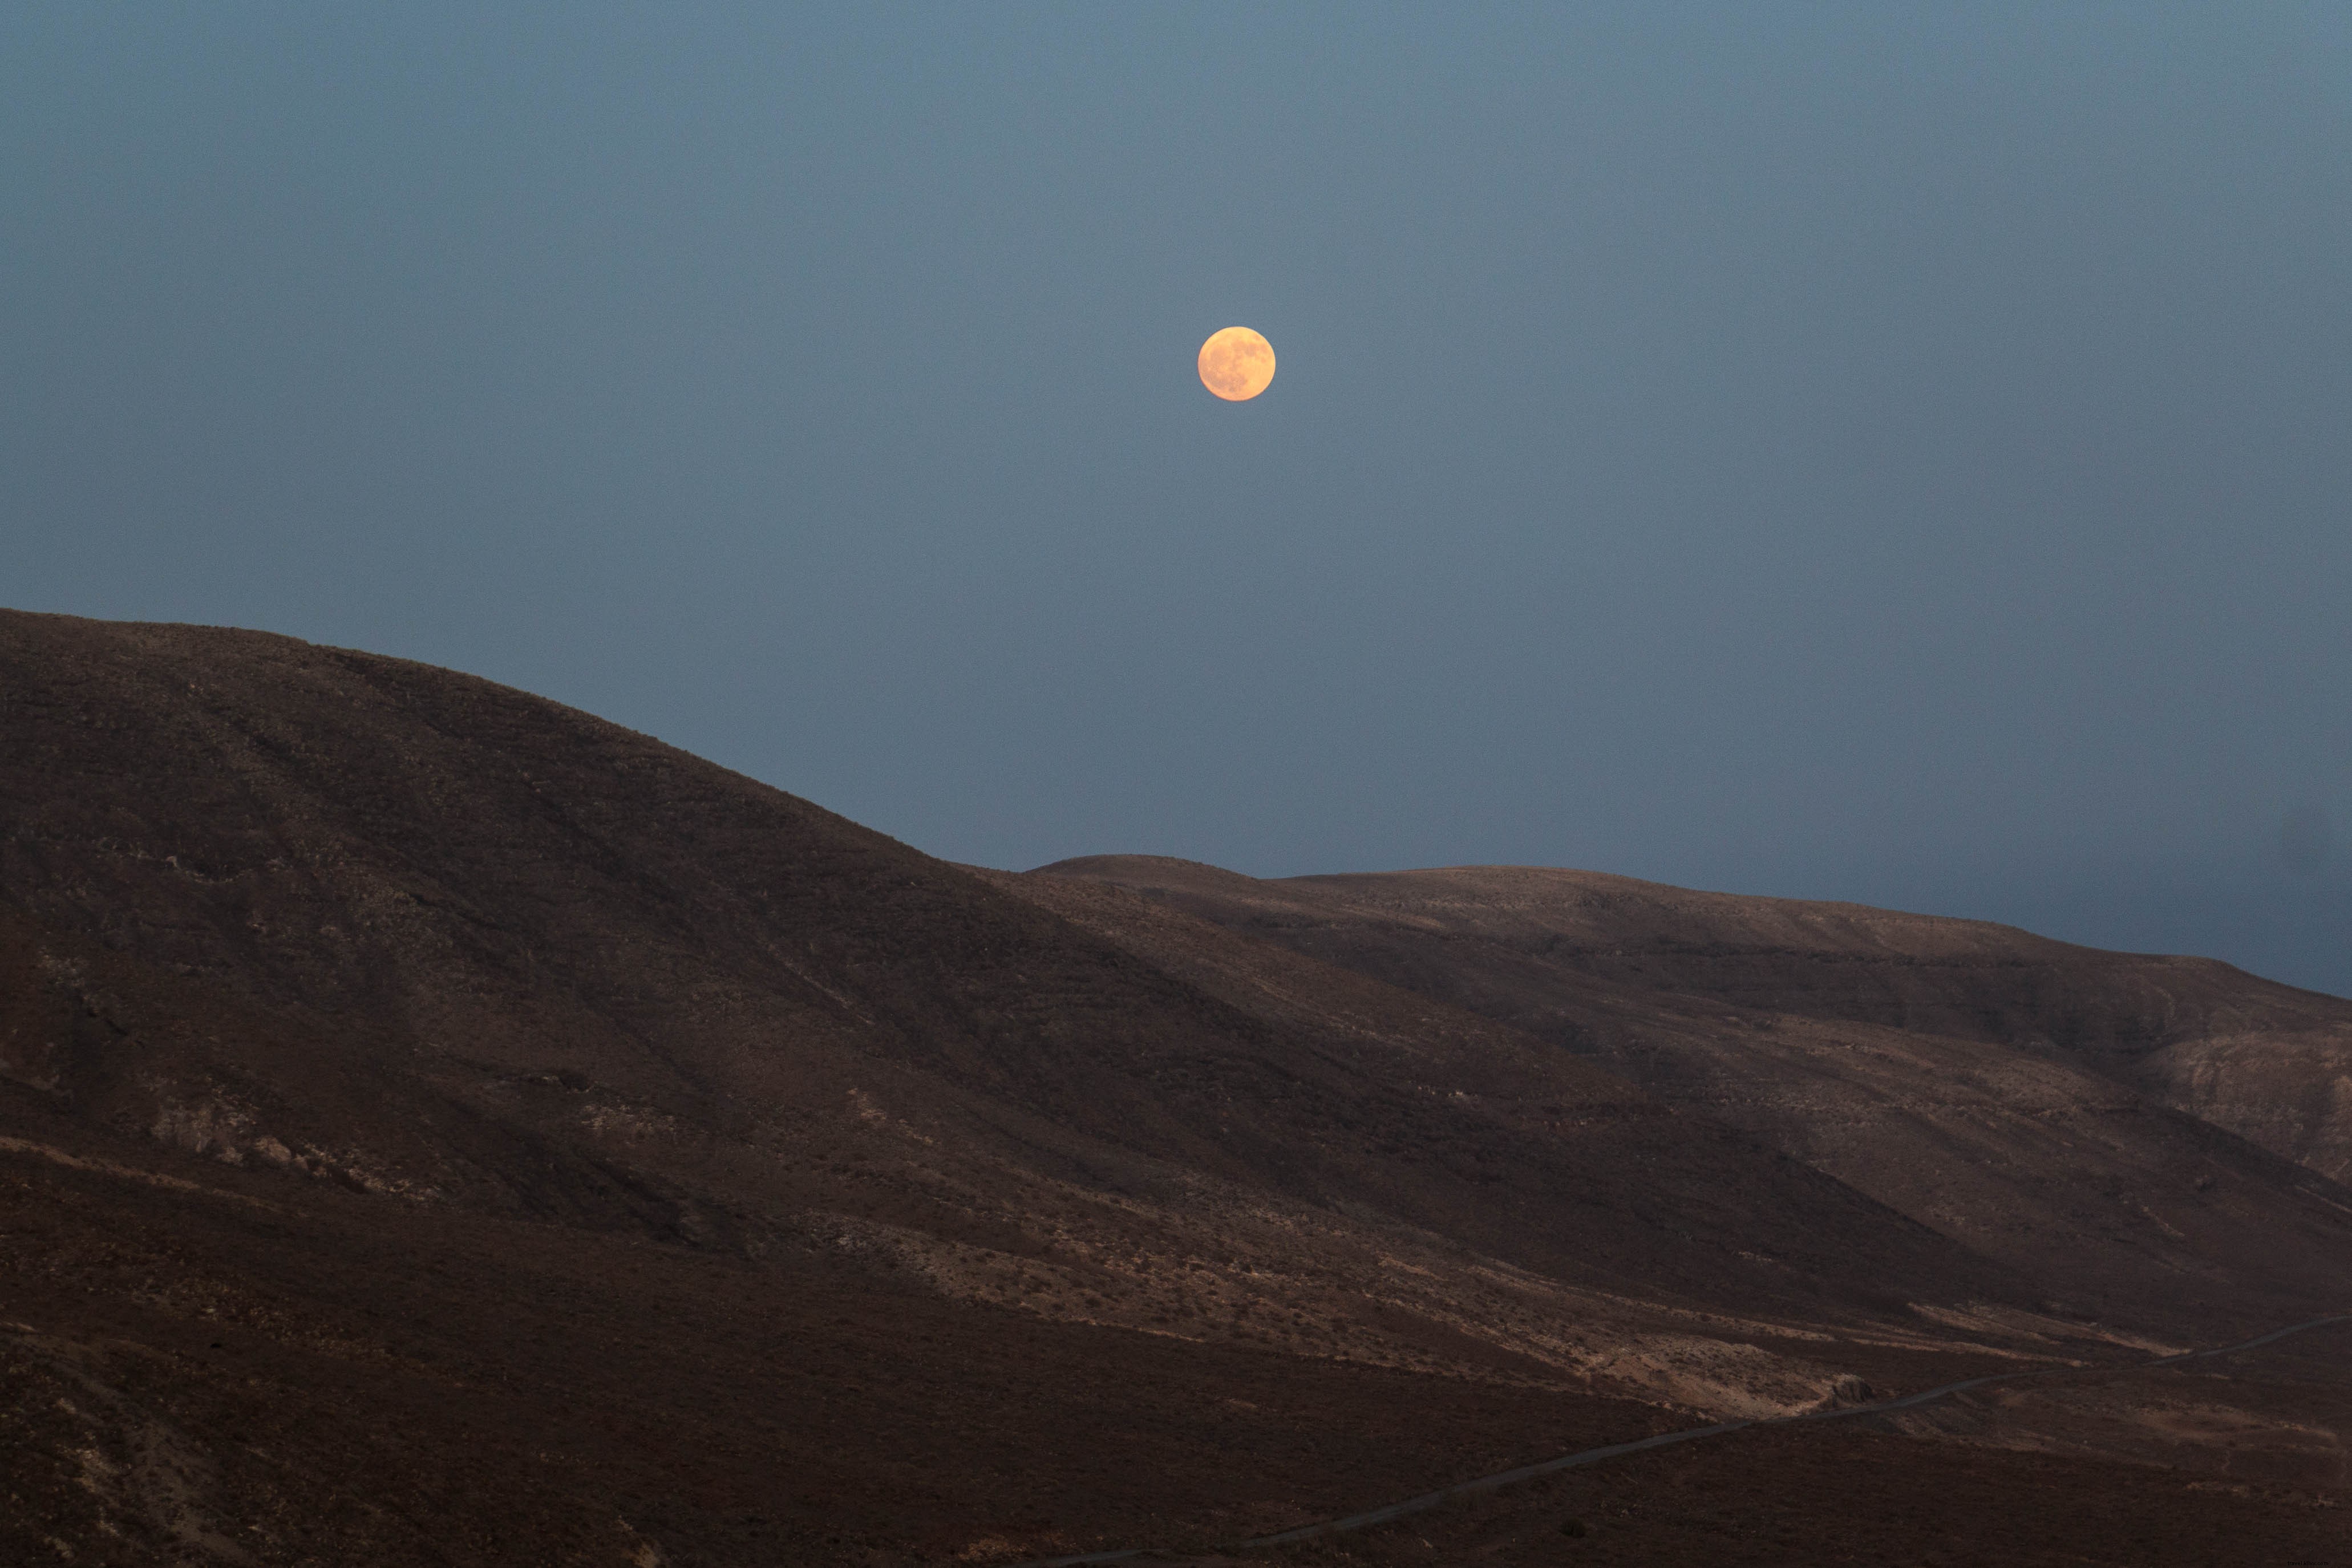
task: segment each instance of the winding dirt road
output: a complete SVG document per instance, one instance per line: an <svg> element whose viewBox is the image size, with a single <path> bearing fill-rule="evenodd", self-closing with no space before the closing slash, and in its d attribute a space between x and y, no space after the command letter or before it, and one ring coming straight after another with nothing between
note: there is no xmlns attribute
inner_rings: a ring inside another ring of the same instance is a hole
<svg viewBox="0 0 2352 1568"><path fill-rule="evenodd" d="M2237 1344L2161 1356L2124 1368L2051 1367L1966 1379L1892 1398L1801 1415L1719 1423L1584 1450L1458 1483L1372 1510L1233 1543L1223 1550L1242 1552L1372 1527L1435 1507L1454 1499L1489 1491L1517 1482L1661 1447L1717 1437L1751 1427L1827 1421L1913 1408L1971 1389L2091 1372L2139 1371L2243 1353L2310 1330L2352 1322L2352 1312L2320 1318L2278 1329ZM1077 1568L1084 1564L1118 1563L1140 1556L1152 1549L1139 1547L1033 1561L1020 1568Z"/></svg>

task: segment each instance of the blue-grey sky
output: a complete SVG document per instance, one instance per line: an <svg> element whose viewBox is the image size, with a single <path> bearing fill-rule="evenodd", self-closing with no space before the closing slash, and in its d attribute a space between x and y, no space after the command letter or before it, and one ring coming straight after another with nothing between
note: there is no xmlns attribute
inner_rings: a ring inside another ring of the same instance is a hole
<svg viewBox="0 0 2352 1568"><path fill-rule="evenodd" d="M1569 863L1694 884L2001 917L2101 945L2213 953L2295 982L2352 993L2352 15L2341 4L1374 5L237 5L0 8L0 602L27 609L251 625L449 664L560 697L741 768L944 856L1011 867L1110 850L1179 853L1265 874L1480 862ZM1264 331L1282 368L1261 400L1222 404L1193 376L1198 343L1229 323Z"/></svg>

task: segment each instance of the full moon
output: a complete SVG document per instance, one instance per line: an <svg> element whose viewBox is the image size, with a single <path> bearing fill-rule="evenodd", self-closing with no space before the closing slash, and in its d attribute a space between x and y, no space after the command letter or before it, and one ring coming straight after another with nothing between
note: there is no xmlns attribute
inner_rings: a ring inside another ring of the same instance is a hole
<svg viewBox="0 0 2352 1568"><path fill-rule="evenodd" d="M1237 326L1223 329L1212 335L1202 346L1198 360L1199 375L1204 386L1216 396L1226 401L1247 401L1264 392L1274 377L1277 362L1268 340L1251 329Z"/></svg>

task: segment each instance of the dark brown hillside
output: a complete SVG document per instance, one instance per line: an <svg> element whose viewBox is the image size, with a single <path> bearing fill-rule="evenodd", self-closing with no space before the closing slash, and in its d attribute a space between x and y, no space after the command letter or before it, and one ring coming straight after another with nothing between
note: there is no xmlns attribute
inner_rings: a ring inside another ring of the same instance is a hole
<svg viewBox="0 0 2352 1568"><path fill-rule="evenodd" d="M1543 1024L1538 992L1569 994L1575 979L1698 997L1748 1008L1958 1038L2055 1049L2099 1063L2126 1062L2189 1040L2352 1030L2352 1002L2260 979L2213 959L2116 953L2074 946L2000 925L1840 904L1705 893L1602 873L1535 867L1471 867L1258 880L1193 862L1149 856L1087 856L1040 869L1133 887L1171 904L1399 983L1527 1024Z"/></svg>
<svg viewBox="0 0 2352 1568"><path fill-rule="evenodd" d="M943 1291L1055 1315L1544 1377L1591 1375L1611 1358L1592 1291L1755 1314L1911 1322L1906 1302L2033 1301L2032 1282L1713 1123L1681 1116L1618 1079L1505 1030L1448 1023L1416 1001L1376 1035L1218 996L1132 949L793 798L560 706L446 672L247 632L1 617L0 895L16 911L31 1005L96 1020L9 1046L15 1073L84 1124L434 1204L651 1235L751 1255L825 1236L893 1260ZM1817 1368L1747 1380L1802 1402L1832 1375ZM1525 1278L1468 1293L1445 1281L1468 1263ZM1407 1257L1440 1284L1401 1292L1387 1281Z"/></svg>
<svg viewBox="0 0 2352 1568"><path fill-rule="evenodd" d="M1513 1023L1609 1066L1683 1108L1737 1126L2043 1284L2062 1305L2099 1313L2171 1303L2192 1315L2255 1285L2315 1300L2345 1289L2347 1194L2331 1181L2127 1086L2131 1063L2034 1039L1990 1039L2003 1017L2027 1036L2037 988L2105 1039L2150 1028L2164 986L2187 975L2178 1015L2228 1021L2324 1019L2333 1000L2264 984L2218 965L2096 953L1991 926L1856 909L1697 894L1580 873L1499 869L1261 882L1189 862L1104 856L1046 868L1008 883L1080 919L1087 908L1115 915L1129 946L1160 954L1148 932L1194 915L1267 945L1309 954ZM1873 1009L1980 1028L1958 1035L1858 1020Z"/></svg>
<svg viewBox="0 0 2352 1568"><path fill-rule="evenodd" d="M1586 1051L1600 1049L1580 1022L1593 996L1648 990L1771 1012L2008 1045L2074 1062L2338 1179L2352 1176L2352 1103L2335 1088L2352 1069L2352 1001L2269 982L2210 958L2105 953L1997 925L1835 904L1701 893L1595 873L1523 867L1477 867L1257 881L1192 862L1142 856L1101 856L1058 862L1050 872L1118 883L1212 920L1492 1016Z"/></svg>
<svg viewBox="0 0 2352 1568"><path fill-rule="evenodd" d="M1328 1516L1509 1464L1676 1425L1654 1406L1063 1322L940 1296L828 1248L790 1248L759 1260L417 1204L94 1136L18 1085L0 1090L0 1560L14 1564L577 1564L583 1568L1008 1563L1028 1552L1230 1539ZM1677 1562L1731 1548L1750 1563L1818 1563L1824 1543L1857 1543L1880 1563L1931 1543L1985 1549L1947 1560L2000 1562L1994 1549L2063 1543L2077 1563L2208 1564L2221 1542L2280 1563L2342 1539L2332 1480L2308 1478L2314 1412L2340 1409L2344 1393L2326 1384L2255 1391L2296 1396L2264 1427L2242 1414L2225 1448L2187 1452L2190 1470L1858 1437L1673 1452L1663 1461L1590 1473L1278 1561L1428 1562L1424 1539L1505 1562L1560 1562L1563 1518L1587 1519L1618 1561ZM1874 1380L1997 1370L2006 1358L1878 1354Z"/></svg>
<svg viewBox="0 0 2352 1568"><path fill-rule="evenodd" d="M2226 1337L2342 1295L2345 1195L2207 1129L2096 1142L2134 1114L1990 1078L1935 1125L2057 1129L2032 1155L2055 1243L2026 1245L2001 1215L2018 1183L1945 1195L1979 1227L1954 1224L1869 1161L1789 1145L1811 1060L1844 1045L1811 1035L1747 1087L1693 1071L1656 1093L1531 1031L1084 881L971 873L588 715L440 670L251 633L0 614L0 1551L78 1563L906 1563L1249 1534L1562 1448L1724 1415L1769 1415L2018 1365L2123 1363L2155 1338ZM1616 1009L1594 1029L1723 1053L1753 1013L1591 981ZM1874 1057L1950 1044L1905 1033Z"/></svg>
<svg viewBox="0 0 2352 1568"><path fill-rule="evenodd" d="M416 1204L93 1136L14 1084L0 1091L0 1561L12 1564L580 1564L586 1568L747 1568L782 1562L896 1565L1006 1557L1019 1545L1078 1550L1143 1535L1249 1531L1346 1508L1363 1497L1664 1421L1651 1406L1073 1323L946 1296L833 1246L782 1247L760 1260Z"/></svg>

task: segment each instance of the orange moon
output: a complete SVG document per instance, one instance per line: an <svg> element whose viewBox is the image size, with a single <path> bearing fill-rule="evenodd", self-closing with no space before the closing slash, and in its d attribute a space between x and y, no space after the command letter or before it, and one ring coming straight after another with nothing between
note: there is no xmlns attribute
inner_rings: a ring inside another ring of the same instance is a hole
<svg viewBox="0 0 2352 1568"><path fill-rule="evenodd" d="M1213 334L1202 345L1198 357L1199 375L1204 386L1216 396L1226 401L1248 401L1265 391L1276 374L1276 360L1268 340L1249 328L1228 327Z"/></svg>

